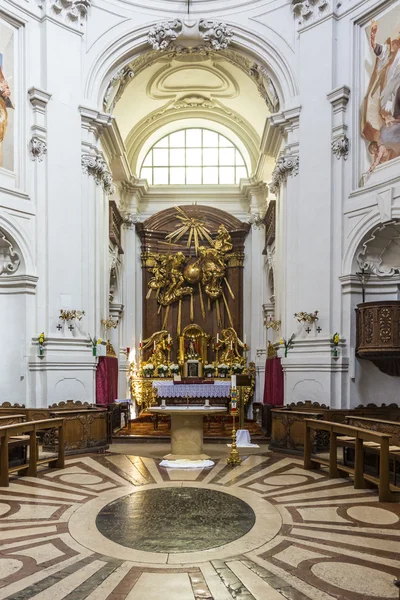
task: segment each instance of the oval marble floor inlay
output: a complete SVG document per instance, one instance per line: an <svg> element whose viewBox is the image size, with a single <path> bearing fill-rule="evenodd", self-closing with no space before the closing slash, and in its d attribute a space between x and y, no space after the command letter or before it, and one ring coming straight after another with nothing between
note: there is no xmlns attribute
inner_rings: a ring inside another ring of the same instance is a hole
<svg viewBox="0 0 400 600"><path fill-rule="evenodd" d="M255 522L255 515L251 507L240 499L228 494L212 490L186 487L143 490L116 500L105 506L97 515L96 526L103 535L114 542L133 549L151 552L190 552L215 548L236 540L249 532Z"/></svg>
<svg viewBox="0 0 400 600"><path fill-rule="evenodd" d="M311 568L313 574L327 583L351 592L355 592L365 598L379 597L384 598L398 598L398 592L393 583L394 576L389 573L376 569L354 564L335 561L315 563Z"/></svg>
<svg viewBox="0 0 400 600"><path fill-rule="evenodd" d="M369 524L378 525L389 525L397 523L399 519L397 515L389 510L384 509L376 507L364 506L358 506L347 509L347 514L351 517L355 519Z"/></svg>

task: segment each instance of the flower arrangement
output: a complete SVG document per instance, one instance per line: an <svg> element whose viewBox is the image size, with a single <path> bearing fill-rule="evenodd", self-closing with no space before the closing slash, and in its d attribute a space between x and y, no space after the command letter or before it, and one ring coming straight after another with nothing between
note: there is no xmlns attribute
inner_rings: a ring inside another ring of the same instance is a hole
<svg viewBox="0 0 400 600"><path fill-rule="evenodd" d="M333 350L332 354L334 358L338 358L339 356L339 351L338 346L340 341L340 337L338 333L336 331L332 338L331 337L331 342L333 345Z"/></svg>
<svg viewBox="0 0 400 600"><path fill-rule="evenodd" d="M169 371L170 369L171 374L176 375L174 374L179 374L180 370L180 366L177 364L174 363L169 366Z"/></svg>
<svg viewBox="0 0 400 600"><path fill-rule="evenodd" d="M281 338L279 341L280 344L284 346L284 355L286 359L287 355L287 354L290 348L291 349L293 347L294 343L295 334L292 334L290 338L287 341L285 338Z"/></svg>
<svg viewBox="0 0 400 600"><path fill-rule="evenodd" d="M102 338L98 338L89 336L89 339L92 345L92 352L93 356L97 356L97 345L102 343Z"/></svg>
<svg viewBox="0 0 400 600"><path fill-rule="evenodd" d="M206 377L212 377L213 373L215 372L215 368L213 364L205 364L204 367L204 371L206 375Z"/></svg>
<svg viewBox="0 0 400 600"><path fill-rule="evenodd" d="M145 377L152 377L154 372L154 366L152 363L148 363L144 365L143 366L142 368L145 375Z"/></svg>
<svg viewBox="0 0 400 600"><path fill-rule="evenodd" d="M38 341L39 351L39 355L41 358L44 354L44 348L45 336L43 331L39 336Z"/></svg>
<svg viewBox="0 0 400 600"><path fill-rule="evenodd" d="M166 365L162 364L161 364L159 365L158 365L157 369L159 376L164 377L165 377L166 374L168 370L168 368Z"/></svg>
<svg viewBox="0 0 400 600"><path fill-rule="evenodd" d="M243 372L244 368L240 363L233 363L232 366L232 372L235 374L240 374Z"/></svg>
<svg viewBox="0 0 400 600"><path fill-rule="evenodd" d="M220 363L217 367L218 372L220 377L226 377L226 376L229 371L229 366L223 363Z"/></svg>

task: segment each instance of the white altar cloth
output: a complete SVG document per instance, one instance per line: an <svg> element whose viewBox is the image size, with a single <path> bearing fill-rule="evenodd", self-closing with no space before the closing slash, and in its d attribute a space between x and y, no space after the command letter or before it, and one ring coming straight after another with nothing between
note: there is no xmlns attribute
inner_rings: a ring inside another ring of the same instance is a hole
<svg viewBox="0 0 400 600"><path fill-rule="evenodd" d="M186 398L187 395L190 398L229 398L230 396L231 385L230 381L217 381L213 384L185 384L174 385L174 383L169 381L153 381L153 386L156 390L159 397L162 398Z"/></svg>

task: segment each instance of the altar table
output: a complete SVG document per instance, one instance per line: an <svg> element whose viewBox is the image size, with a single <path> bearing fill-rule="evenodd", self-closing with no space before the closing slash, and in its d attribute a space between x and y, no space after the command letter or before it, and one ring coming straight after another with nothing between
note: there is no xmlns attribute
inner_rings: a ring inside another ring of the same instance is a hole
<svg viewBox="0 0 400 600"><path fill-rule="evenodd" d="M214 384L187 384L185 383L176 385L171 381L161 381L153 381L153 387L157 390L158 397L163 398L230 398L231 386L230 380L226 381L215 381Z"/></svg>

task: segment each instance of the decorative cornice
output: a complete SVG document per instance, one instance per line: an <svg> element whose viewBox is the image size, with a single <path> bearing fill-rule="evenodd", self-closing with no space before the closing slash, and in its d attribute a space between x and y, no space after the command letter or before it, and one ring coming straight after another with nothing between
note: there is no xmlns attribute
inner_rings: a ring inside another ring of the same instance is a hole
<svg viewBox="0 0 400 600"><path fill-rule="evenodd" d="M292 0L292 9L299 25L306 25L317 21L326 15L330 8L330 4L329 0Z"/></svg>
<svg viewBox="0 0 400 600"><path fill-rule="evenodd" d="M64 15L70 20L74 22L79 20L83 20L87 16L88 10L91 6L91 0L54 0L51 6L55 13L59 15Z"/></svg>
<svg viewBox="0 0 400 600"><path fill-rule="evenodd" d="M286 156L281 156L278 160L276 164L275 168L272 174L272 179L271 184L269 188L272 193L277 194L280 188L281 184L287 180L288 176L297 176L299 169L299 155L288 155Z"/></svg>
<svg viewBox="0 0 400 600"><path fill-rule="evenodd" d="M114 117L108 113L97 111L99 110L81 105L78 107L81 115L81 119L82 127L89 132L94 133L98 137L107 129L112 127L112 124Z"/></svg>
<svg viewBox="0 0 400 600"><path fill-rule="evenodd" d="M28 91L28 97L30 102L35 109L44 111L51 97L51 94L39 88L31 87Z"/></svg>
<svg viewBox="0 0 400 600"><path fill-rule="evenodd" d="M334 114L345 112L350 96L350 88L345 85L337 87L333 90L328 94L327 93L327 98L332 105Z"/></svg>
<svg viewBox="0 0 400 600"><path fill-rule="evenodd" d="M346 161L349 153L349 140L345 134L342 134L332 140L331 145L332 151L338 160L342 158Z"/></svg>
<svg viewBox="0 0 400 600"><path fill-rule="evenodd" d="M194 49L198 52L201 48L218 51L226 49L232 41L233 33L232 29L223 22L201 19L195 23L186 22L178 19L156 23L149 31L147 40L154 50L164 52L171 49L174 46L185 51L188 49ZM179 39L180 44L174 44Z"/></svg>
<svg viewBox="0 0 400 600"><path fill-rule="evenodd" d="M47 152L47 144L45 140L43 140L36 136L33 136L29 143L29 150L31 157L33 161L37 160L40 162L42 162Z"/></svg>
<svg viewBox="0 0 400 600"><path fill-rule="evenodd" d="M88 174L94 177L96 184L101 186L106 194L113 194L115 191L115 187L113 183L112 175L108 169L107 164L102 155L98 155L96 156L88 154L83 154L81 160L81 162L83 173Z"/></svg>

